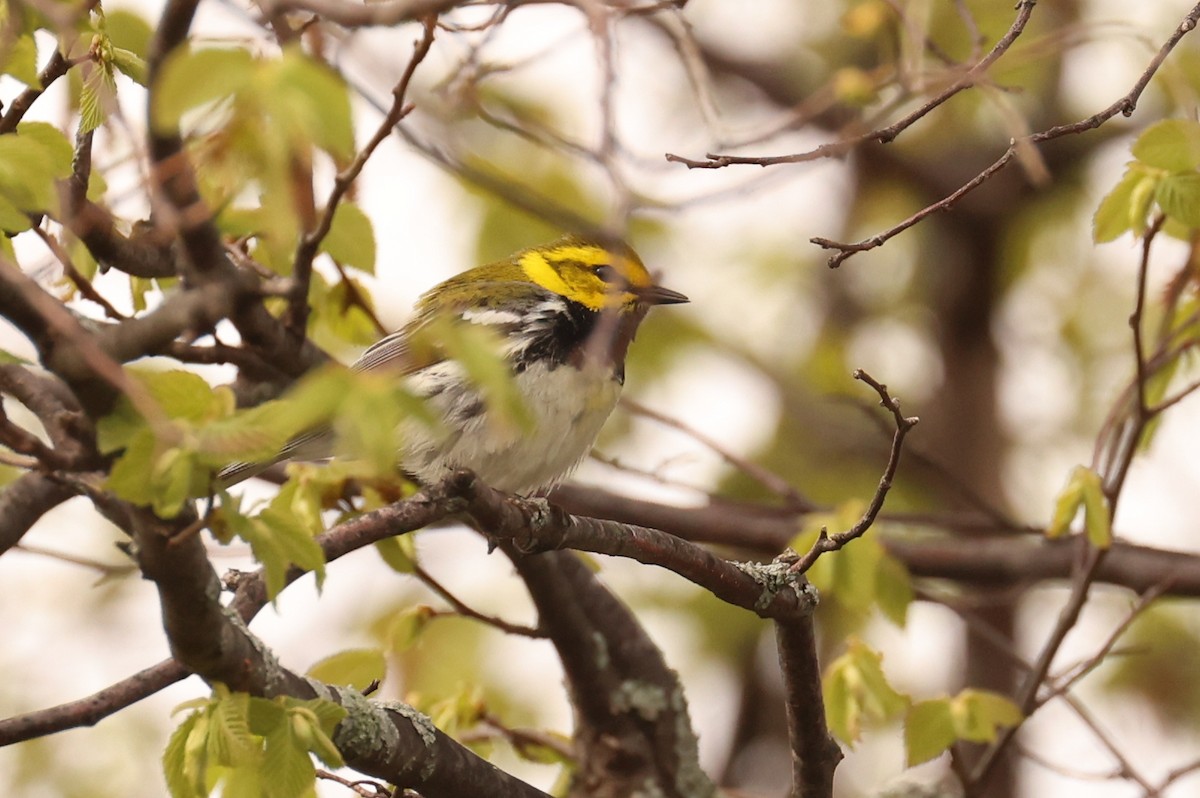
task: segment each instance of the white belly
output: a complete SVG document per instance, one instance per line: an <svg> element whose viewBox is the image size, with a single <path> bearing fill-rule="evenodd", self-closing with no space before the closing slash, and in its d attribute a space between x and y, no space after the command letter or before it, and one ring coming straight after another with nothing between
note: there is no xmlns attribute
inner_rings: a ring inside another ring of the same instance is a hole
<svg viewBox="0 0 1200 798"><path fill-rule="evenodd" d="M442 415L451 434L437 438L426 428L407 423L401 430L401 466L422 482L431 483L444 478L454 469L466 468L475 472L487 485L507 492L528 492L554 484L572 471L591 450L601 428L615 407L621 388L608 367L592 366L582 370L565 365L552 369L535 363L514 378L533 423L526 429L488 409L462 419L463 410L477 401L474 392L462 390L456 364L446 363L444 373L424 374L413 387L420 393L428 393L432 384L443 388L428 400Z"/></svg>

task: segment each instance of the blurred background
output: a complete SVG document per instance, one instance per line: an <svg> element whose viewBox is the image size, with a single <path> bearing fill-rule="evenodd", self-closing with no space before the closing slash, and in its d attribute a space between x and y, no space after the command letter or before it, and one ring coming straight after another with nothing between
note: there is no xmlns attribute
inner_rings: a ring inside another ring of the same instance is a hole
<svg viewBox="0 0 1200 798"><path fill-rule="evenodd" d="M1010 534L1045 525L1072 466L1089 462L1102 423L1134 370L1128 326L1140 249L1130 236L1097 247L1090 222L1099 200L1120 178L1136 132L1165 116L1195 117L1200 43L1187 37L1158 73L1134 115L1025 153L958 204L831 271L813 236L851 242L879 233L958 188L1000 157L1013 137L1084 118L1126 94L1188 10L1189 3L1049 0L1038 4L1025 31L979 86L955 96L886 145L865 144L840 157L795 164L692 170L663 156L794 154L891 123L955 80L1011 26L1013 5L975 0L761 0L751 3L692 0L683 7L604 21L591 4L515 6L498 22L492 5L460 9L446 17L408 95L416 109L368 162L355 196L375 224L377 274L362 278L386 327L400 327L417 295L451 274L558 235L562 209L622 230L664 284L690 295L692 304L652 315L633 350L625 387L636 403L680 421L682 430L629 410L617 414L576 481L662 502L701 506L711 495L775 503L780 501L689 430L775 473L816 505L844 514L871 496L886 459L891 432L873 394L850 376L863 367L921 418L887 510L927 514L935 523L887 520L871 536ZM514 638L459 618L430 619L412 636L414 604L445 607L430 591L364 552L332 567L320 595L309 579L292 587L252 625L286 664L301 669L341 649L384 645L391 654L382 696L437 701L481 700L505 725L569 732L571 718L550 644ZM0 565L0 717L27 712L88 694L166 656L155 593L114 546L121 536L76 500L50 513ZM1075 688L1090 718L1052 702L1026 725L1020 751L989 795L1119 797L1151 794L1121 772L1114 748L1152 785L1200 758L1200 685L1194 677L1200 630L1193 602L1161 601L1132 627L1130 643ZM684 681L708 772L752 795L782 795L789 773L777 664L768 626L664 571L597 557L602 578L635 609ZM1014 667L963 620L986 624L1028 660L1038 651L1067 592L1052 582L991 590L969 584L909 581L900 570L901 597L884 614L873 591L831 584L819 615L823 663L838 655L852 634L879 648L892 685L920 699L975 686L1011 692ZM97 725L0 750L0 793L18 796L154 796L166 793L157 755L173 727L170 708L206 691L191 679ZM1114 527L1131 542L1196 553L1198 402L1180 403L1134 466ZM351 32L322 27L307 41L351 81L359 142L372 133L421 33L419 25ZM417 537L423 567L468 604L515 621L533 620L519 580L475 535L447 527ZM127 80L119 86L120 114L97 133L97 164L109 177L108 203L127 220L143 218L145 94ZM838 770L838 796L869 796L900 777L935 783L947 772L946 756L906 773L900 727L870 728ZM1065 665L1092 654L1133 606L1131 591L1100 586L1058 660ZM227 1L202 4L197 34L271 51L252 8ZM1152 298L1189 257L1185 244L1160 240L1151 261ZM559 767L531 764L497 744L497 762L548 790ZM156 3L105 5L132 37L157 18ZM36 111L51 122L71 118L66 86L55 85ZM371 340L370 325L356 321L314 337ZM1156 794L1200 795L1200 768ZM217 567L250 567L244 550L213 547ZM32 351L10 328L0 328L0 347L28 356ZM7 103L21 87L5 77L0 94ZM216 383L232 375L214 367L202 371ZM249 484L248 496L269 496L269 486ZM43 61L54 41L38 39ZM47 280L57 265L41 255Z"/></svg>

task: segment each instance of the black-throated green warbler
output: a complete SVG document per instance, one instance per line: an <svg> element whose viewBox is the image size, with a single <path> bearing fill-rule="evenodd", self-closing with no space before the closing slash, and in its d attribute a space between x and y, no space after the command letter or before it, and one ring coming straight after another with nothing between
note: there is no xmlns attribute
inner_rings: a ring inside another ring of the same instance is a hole
<svg viewBox="0 0 1200 798"><path fill-rule="evenodd" d="M651 306L687 302L686 296L655 284L637 254L623 244L606 245L569 235L553 243L520 251L504 260L471 269L441 283L420 298L410 323L370 347L352 367L365 372L393 372L403 377L406 387L439 416L444 429L439 435L414 421L402 423L398 461L402 470L422 484L433 484L457 469L470 469L486 483L502 491L525 493L550 486L571 472L591 449L604 422L615 407L624 378L624 360L637 328ZM502 356L512 370L514 383L531 419L524 429L489 419L490 410L460 364L434 349L417 353L411 343L441 316L487 327L499 334ZM292 459L313 460L329 457L333 451L332 433L321 429L291 441L273 462ZM238 463L223 471L218 479L227 486L259 472L269 464Z"/></svg>

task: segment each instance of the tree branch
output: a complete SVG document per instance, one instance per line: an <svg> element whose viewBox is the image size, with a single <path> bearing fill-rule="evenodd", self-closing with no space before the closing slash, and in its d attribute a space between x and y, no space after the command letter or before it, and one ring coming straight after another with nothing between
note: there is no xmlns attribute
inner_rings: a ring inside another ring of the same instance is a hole
<svg viewBox="0 0 1200 798"><path fill-rule="evenodd" d="M834 770L843 758L842 751L828 730L823 699L820 665L817 656L813 622L811 618L778 619L775 626L778 654L784 686L786 711L792 766L791 798L832 798Z"/></svg>

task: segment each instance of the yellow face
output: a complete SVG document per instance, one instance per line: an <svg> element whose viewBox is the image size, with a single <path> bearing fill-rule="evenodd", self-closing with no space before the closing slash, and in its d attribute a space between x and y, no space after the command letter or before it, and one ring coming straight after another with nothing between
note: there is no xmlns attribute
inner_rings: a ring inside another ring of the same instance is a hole
<svg viewBox="0 0 1200 798"><path fill-rule="evenodd" d="M608 308L631 309L639 305L646 305L687 302L682 294L654 285L649 273L632 249L618 245L608 247L576 237L568 237L552 244L522 252L516 260L529 279L546 289L597 311Z"/></svg>

